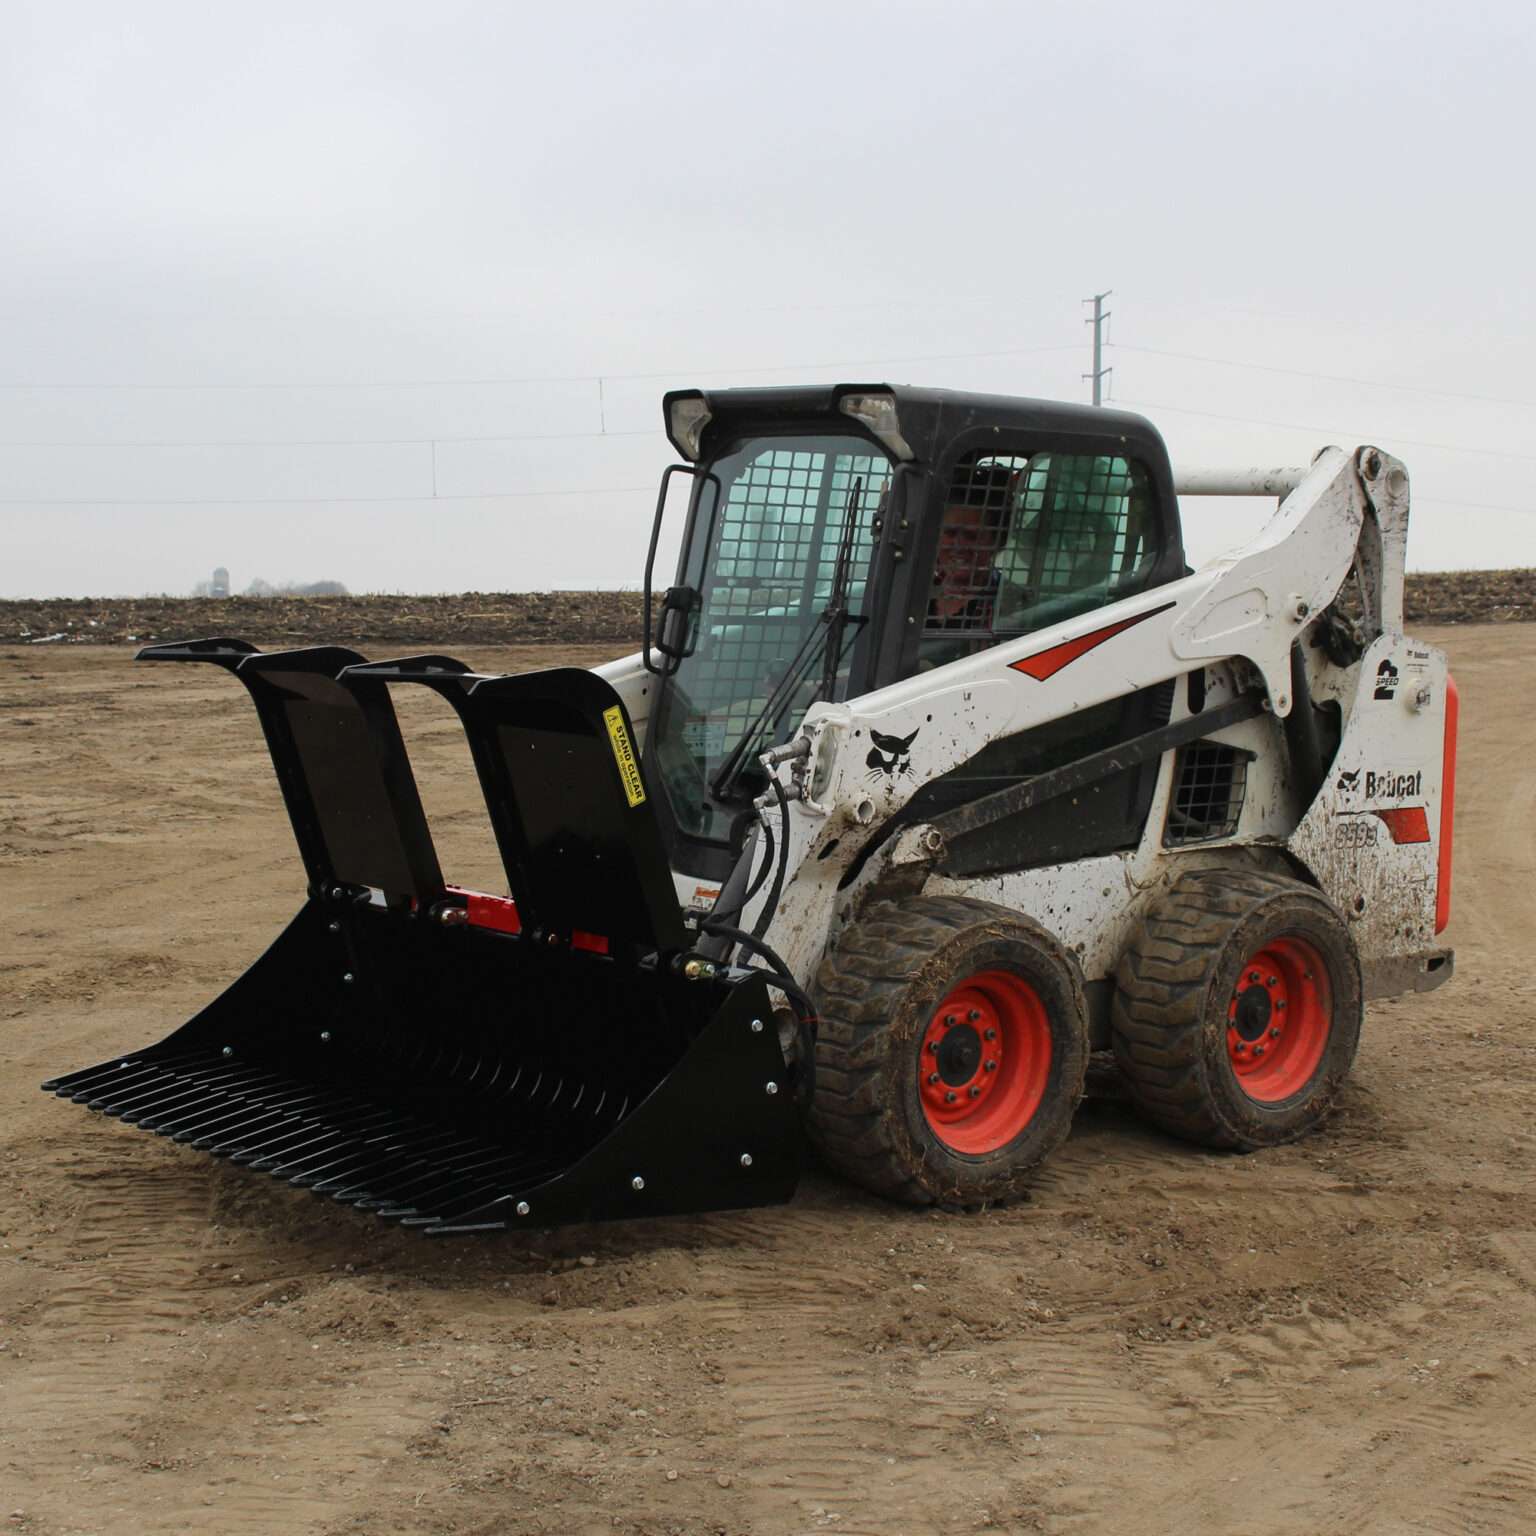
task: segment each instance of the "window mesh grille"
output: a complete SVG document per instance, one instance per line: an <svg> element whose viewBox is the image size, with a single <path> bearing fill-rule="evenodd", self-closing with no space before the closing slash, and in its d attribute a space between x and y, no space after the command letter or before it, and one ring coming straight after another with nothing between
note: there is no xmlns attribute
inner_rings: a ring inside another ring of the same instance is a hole
<svg viewBox="0 0 1536 1536"><path fill-rule="evenodd" d="M1027 457L977 451L958 460L947 488L923 633L922 653L936 663L1054 623L1138 591L1149 575L1157 554L1153 495L1145 469L1136 461L1108 455L1074 455L1043 451Z"/></svg>
<svg viewBox="0 0 1536 1536"><path fill-rule="evenodd" d="M1165 846L1174 847L1235 835L1244 802L1247 769L1251 754L1226 744L1204 741L1181 748L1176 758L1175 785L1164 838Z"/></svg>
<svg viewBox="0 0 1536 1536"><path fill-rule="evenodd" d="M706 760L719 756L725 742L735 742L747 730L794 659L830 597L850 500L858 489L858 513L850 550L849 609L861 614L872 550L872 520L890 479L891 465L882 456L786 449L765 449L745 464L726 488L714 576L704 595L705 660L692 681L693 721L709 738L698 743ZM823 669L819 661L808 669L808 678L819 680ZM858 624L850 624L844 636L845 646L857 635Z"/></svg>

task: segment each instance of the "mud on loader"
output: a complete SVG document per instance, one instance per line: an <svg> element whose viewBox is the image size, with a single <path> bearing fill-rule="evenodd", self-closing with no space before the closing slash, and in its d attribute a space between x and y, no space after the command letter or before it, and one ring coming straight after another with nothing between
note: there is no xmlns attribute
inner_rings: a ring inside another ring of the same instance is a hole
<svg viewBox="0 0 1536 1536"><path fill-rule="evenodd" d="M1254 1150L1304 1134L1326 1116L1352 1064L1367 998L1438 986L1453 966L1436 939L1448 919L1456 694L1442 654L1402 633L1409 480L1401 462L1374 448L1322 450L1308 469L1173 478L1161 437L1139 416L1030 400L861 385L668 394L663 413L680 461L665 472L650 541L644 650L607 666L490 677L439 654L376 662L335 646L266 654L233 638L149 646L141 660L224 667L255 702L299 846L309 897L286 930L242 978L164 1041L46 1084L62 1097L434 1234L749 1206L790 1198L806 1132L833 1168L900 1201L973 1207L1013 1197L1068 1131L1091 1051L1111 1049L1137 1106L1160 1128L1206 1146ZM506 894L463 890L441 870L390 698L405 686L435 689L462 721L507 877ZM1279 510L1246 549L1191 573L1181 544L1178 492L1275 495ZM663 517L686 506L677 578L651 612L652 574Z"/></svg>

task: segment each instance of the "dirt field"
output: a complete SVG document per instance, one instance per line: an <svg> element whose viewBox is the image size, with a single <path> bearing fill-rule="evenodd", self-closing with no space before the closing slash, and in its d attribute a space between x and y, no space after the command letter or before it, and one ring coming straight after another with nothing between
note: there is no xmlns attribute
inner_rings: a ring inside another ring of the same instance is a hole
<svg viewBox="0 0 1536 1536"><path fill-rule="evenodd" d="M634 650L643 631L643 594L637 590L527 593L475 593L403 597L384 595L213 599L149 598L0 599L0 645L144 644L199 635L239 635L272 650L310 642L387 647L428 637L433 649L578 642L615 646L615 655ZM1410 573L1404 594L1407 620L1418 625L1536 620L1536 569Z"/></svg>
<svg viewBox="0 0 1536 1536"><path fill-rule="evenodd" d="M10 646L0 657L0 1528L32 1533L646 1533L885 1536L978 1530L1243 1536L1536 1530L1536 989L1531 977L1536 727L1521 701L1536 658L1536 627L1509 625L1419 631L1450 647L1465 701L1457 844L1456 981L1435 995L1372 1006L1354 1085L1331 1128L1307 1144L1245 1158L1211 1155L1149 1135L1119 1103L1090 1103L1027 1206L975 1217L910 1213L811 1174L789 1208L508 1240L433 1243L38 1094L43 1078L159 1037L235 977L300 903L301 874L252 712L236 685L211 669L131 667L118 647ZM406 721L447 866L469 883L494 880L494 859L456 723L425 690ZM490 669L554 660L555 652L468 649L466 659Z"/></svg>

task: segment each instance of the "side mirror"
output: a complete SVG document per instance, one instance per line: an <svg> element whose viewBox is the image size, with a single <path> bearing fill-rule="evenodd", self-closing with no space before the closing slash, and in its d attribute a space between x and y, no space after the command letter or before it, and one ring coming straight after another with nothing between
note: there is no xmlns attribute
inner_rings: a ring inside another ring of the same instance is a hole
<svg viewBox="0 0 1536 1536"><path fill-rule="evenodd" d="M674 664L665 670L674 671L678 662L694 653L698 641L699 620L702 609L702 595L697 589L686 586L674 586L666 590L657 619L654 646L656 651Z"/></svg>

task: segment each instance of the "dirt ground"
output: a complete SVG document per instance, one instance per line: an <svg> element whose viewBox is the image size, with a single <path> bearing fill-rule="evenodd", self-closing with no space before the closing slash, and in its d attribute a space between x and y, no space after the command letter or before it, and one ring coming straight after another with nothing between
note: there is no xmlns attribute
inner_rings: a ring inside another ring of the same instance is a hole
<svg viewBox="0 0 1536 1536"><path fill-rule="evenodd" d="M1308 1143L1246 1158L1208 1154L1149 1134L1119 1102L1090 1102L1027 1205L978 1216L916 1213L883 1204L814 1171L784 1209L478 1241L431 1242L38 1093L42 1079L160 1037L239 973L300 903L301 874L252 712L232 680L210 669L132 667L120 647L0 647L0 1528L32 1533L637 1533L903 1536L978 1530L1243 1536L1536 1531L1536 983L1531 980L1536 724L1519 702L1536 659L1536 628L1522 624L1418 631L1450 647L1464 696L1452 984L1431 995L1372 1006L1354 1083L1332 1125ZM447 867L470 883L494 880L495 861L456 723L424 689L406 720ZM544 663L556 652L467 650L486 669Z"/></svg>

